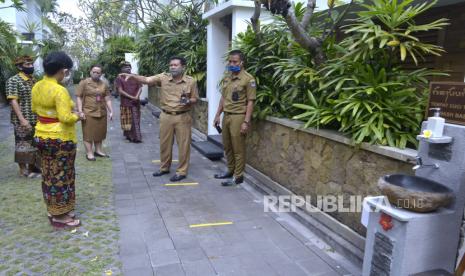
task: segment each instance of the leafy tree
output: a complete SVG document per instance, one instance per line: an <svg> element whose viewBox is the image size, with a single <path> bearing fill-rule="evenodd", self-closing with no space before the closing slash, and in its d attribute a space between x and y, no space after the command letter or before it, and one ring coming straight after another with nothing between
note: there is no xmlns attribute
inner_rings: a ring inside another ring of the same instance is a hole
<svg viewBox="0 0 465 276"><path fill-rule="evenodd" d="M168 69L169 59L173 56L184 56L187 60L187 74L193 76L198 81L199 91L201 95L205 95L206 65L206 31L207 21L202 19L202 4L194 4L196 5L180 6L174 8L166 6L162 8L162 12L153 21L140 35L138 39L137 50L140 60L140 73L147 75L164 72Z"/></svg>
<svg viewBox="0 0 465 276"><path fill-rule="evenodd" d="M324 45L326 40L331 37L339 24L343 19L348 11L357 0L350 0L348 4L343 8L340 14L335 8L341 1L328 0L328 9L326 14L315 15L316 0L308 0L304 14L300 16L294 7L296 7L291 0L254 0L255 6L255 10L251 19L252 27L257 36L257 41L261 39L261 29L259 19L262 5L273 14L281 16L285 21L294 40L304 49L311 54L313 63L320 66L326 59L324 51ZM321 29L321 32L311 32L315 27ZM315 20L316 16L319 19Z"/></svg>
<svg viewBox="0 0 465 276"><path fill-rule="evenodd" d="M25 9L24 2L21 0L11 0L12 4L11 4L7 6L0 6L0 9L4 9L13 8L20 11L25 11ZM5 0L0 0L0 4L4 4L5 2Z"/></svg>
<svg viewBox="0 0 465 276"><path fill-rule="evenodd" d="M250 25L246 32L239 34L233 46L242 50L246 54L247 58L246 66L248 71L256 77L258 90L257 92L256 107L254 110L254 116L261 118L271 115L281 117L291 117L299 112L292 104L296 102L304 102L306 99L306 90L310 89L315 72L311 60L311 55L296 42L293 39L288 26L285 22L282 17L275 17L272 22L262 27L260 34L260 40L257 39L257 34ZM298 17L303 16L305 9L302 3L297 3L294 9Z"/></svg>
<svg viewBox="0 0 465 276"><path fill-rule="evenodd" d="M100 0L79 0L79 4L81 9L85 14L87 26L91 27L99 40L95 41L101 46L105 40L115 35L129 35L131 31L138 29L136 23L128 20L128 19L132 13L131 6L126 3L126 1Z"/></svg>
<svg viewBox="0 0 465 276"><path fill-rule="evenodd" d="M136 47L135 45L134 38L126 36L116 36L108 38L104 43L104 47L97 57L96 63L103 65L103 70L107 79L112 82L120 72L120 68L119 63L125 59L125 53L129 53L134 52Z"/></svg>
<svg viewBox="0 0 465 276"><path fill-rule="evenodd" d="M67 32L64 38L64 44L63 49L73 57L76 62L76 66L79 67L81 63L86 63L92 60L95 60L98 54L101 50L101 46L98 42L97 34L93 30L86 20L82 18L77 18L67 13L59 13L54 16L53 21L64 30Z"/></svg>

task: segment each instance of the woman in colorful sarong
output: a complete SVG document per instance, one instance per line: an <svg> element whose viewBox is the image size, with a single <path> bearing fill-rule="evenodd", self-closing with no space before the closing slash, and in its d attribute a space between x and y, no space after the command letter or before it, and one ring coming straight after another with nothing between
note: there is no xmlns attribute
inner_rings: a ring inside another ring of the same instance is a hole
<svg viewBox="0 0 465 276"><path fill-rule="evenodd" d="M76 227L80 225L80 220L76 219L75 212L75 167L76 145L77 141L75 124L79 119L79 115L73 111L74 104L66 88L59 83L66 83L70 76L70 70L73 65L71 58L63 52L53 52L45 57L43 64L45 75L43 79L35 84L32 90L32 111L38 115L38 121L35 131L35 142L41 156L42 180L42 190L47 209L50 222L53 226L59 228Z"/></svg>

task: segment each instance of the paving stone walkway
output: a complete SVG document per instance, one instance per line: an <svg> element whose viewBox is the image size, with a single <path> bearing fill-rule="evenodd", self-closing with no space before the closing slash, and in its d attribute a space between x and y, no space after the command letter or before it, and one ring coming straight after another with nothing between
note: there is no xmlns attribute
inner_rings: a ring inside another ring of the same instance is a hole
<svg viewBox="0 0 465 276"><path fill-rule="evenodd" d="M190 167L188 178L184 180L185 186L168 186L171 174L156 178L151 175L158 168L159 150L159 124L148 108L144 106L141 126L143 133L143 144L131 144L122 137L117 114L109 132L112 150L113 178L116 211L119 217L120 233L120 254L124 275L203 275L320 275L324 276L341 275L351 275L323 251L302 241L295 233L284 227L275 214L264 212L260 197L252 192L247 184L237 187L221 187L219 181L214 179L213 175L225 167L221 161L213 162L200 155L196 150L192 149ZM224 225L211 226L210 223L224 223ZM176 162L170 172L175 173Z"/></svg>

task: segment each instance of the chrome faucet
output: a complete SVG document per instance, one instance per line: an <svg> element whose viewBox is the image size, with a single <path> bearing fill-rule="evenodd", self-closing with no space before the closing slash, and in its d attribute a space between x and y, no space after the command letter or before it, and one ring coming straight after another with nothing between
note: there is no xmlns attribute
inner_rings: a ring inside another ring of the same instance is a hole
<svg viewBox="0 0 465 276"><path fill-rule="evenodd" d="M416 170L417 170L421 168L430 167L434 167L432 168L438 169L439 167L439 165L435 163L433 164L423 164L422 158L418 156L414 158L416 159L416 165L411 169Z"/></svg>

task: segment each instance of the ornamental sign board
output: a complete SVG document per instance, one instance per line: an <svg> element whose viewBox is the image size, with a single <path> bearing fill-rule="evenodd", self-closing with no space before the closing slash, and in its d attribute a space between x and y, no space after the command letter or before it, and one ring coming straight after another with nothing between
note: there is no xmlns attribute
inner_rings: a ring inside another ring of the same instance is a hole
<svg viewBox="0 0 465 276"><path fill-rule="evenodd" d="M430 82L430 89L428 105L426 113L427 117L433 116L433 112L429 108L435 108L439 107L441 109L440 116L445 118L446 122L456 124L465 125L465 82Z"/></svg>

